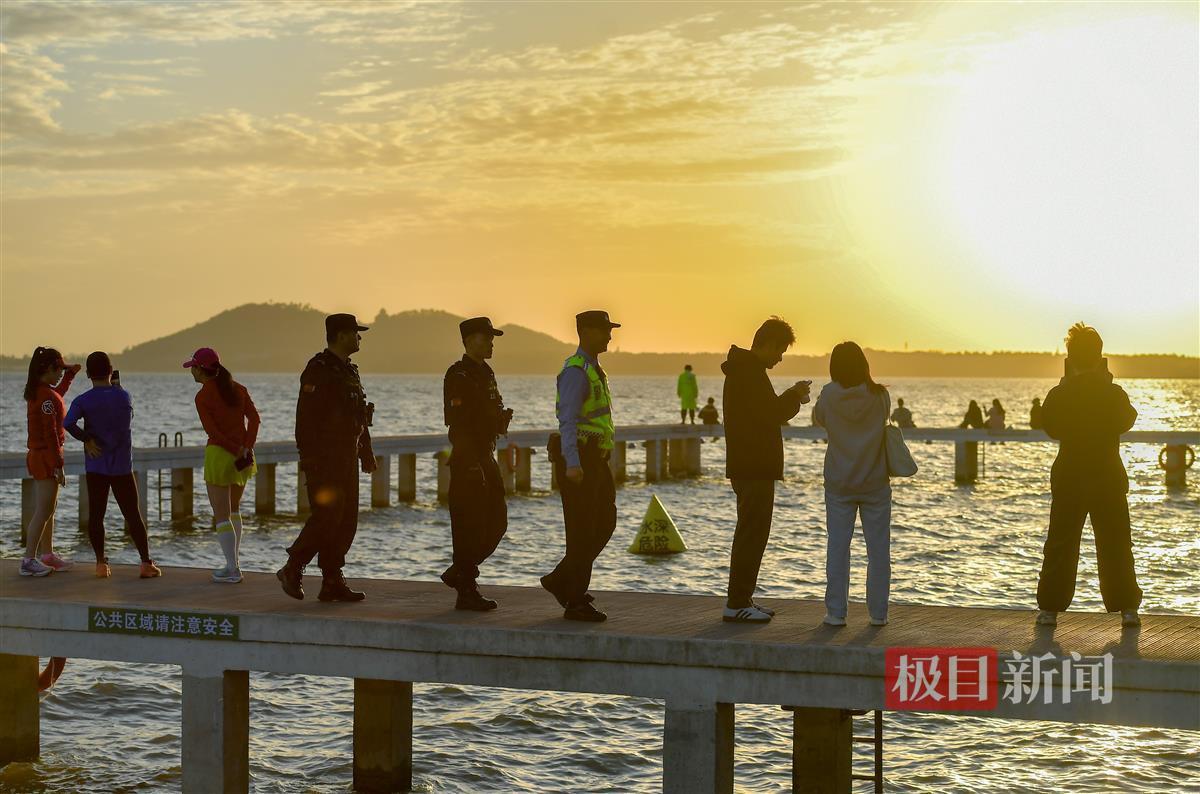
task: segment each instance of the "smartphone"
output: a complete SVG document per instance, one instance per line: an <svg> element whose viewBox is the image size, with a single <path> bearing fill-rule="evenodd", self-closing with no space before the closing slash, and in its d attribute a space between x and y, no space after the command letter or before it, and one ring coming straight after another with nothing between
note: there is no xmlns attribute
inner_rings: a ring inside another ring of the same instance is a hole
<svg viewBox="0 0 1200 794"><path fill-rule="evenodd" d="M120 373L118 369L113 369L111 376L111 383L114 385L120 385Z"/></svg>

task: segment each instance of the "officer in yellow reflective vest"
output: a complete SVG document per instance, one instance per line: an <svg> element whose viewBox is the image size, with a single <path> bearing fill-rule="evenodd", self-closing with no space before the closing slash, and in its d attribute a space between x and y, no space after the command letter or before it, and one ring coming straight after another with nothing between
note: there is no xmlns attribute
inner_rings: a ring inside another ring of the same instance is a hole
<svg viewBox="0 0 1200 794"><path fill-rule="evenodd" d="M541 578L541 584L563 605L565 619L597 622L605 620L607 614L595 608L589 589L593 563L610 540L616 525L615 488L608 460L614 445L614 430L608 379L598 360L599 354L607 350L612 330L621 326L610 321L607 311L584 311L576 316L579 347L565 362L557 381L556 411L559 425L559 439L552 439L550 451L560 489L564 515L566 550L563 558L552 572Z"/></svg>

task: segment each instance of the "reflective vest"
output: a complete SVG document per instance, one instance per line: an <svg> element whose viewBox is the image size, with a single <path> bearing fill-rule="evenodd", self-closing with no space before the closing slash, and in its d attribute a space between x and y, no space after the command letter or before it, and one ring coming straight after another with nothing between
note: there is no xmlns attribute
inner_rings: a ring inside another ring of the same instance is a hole
<svg viewBox="0 0 1200 794"><path fill-rule="evenodd" d="M602 450L613 450L615 432L611 412L611 398L607 382L597 367L593 366L583 355L577 353L565 360L563 372L572 367L581 368L587 377L589 388L577 418L577 434L580 439L593 438L597 439ZM559 389L556 399L556 414L561 416L562 406L562 395Z"/></svg>

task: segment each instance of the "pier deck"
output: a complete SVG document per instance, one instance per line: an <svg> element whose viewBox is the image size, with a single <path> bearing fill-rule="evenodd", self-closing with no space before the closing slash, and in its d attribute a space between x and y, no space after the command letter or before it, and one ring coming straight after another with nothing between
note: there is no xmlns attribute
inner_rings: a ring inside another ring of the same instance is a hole
<svg viewBox="0 0 1200 794"><path fill-rule="evenodd" d="M319 578L307 577L308 600L287 599L272 574L248 574L242 585L212 585L205 569L167 568L163 579L138 580L135 566L115 566L112 579L96 580L87 569L36 579L19 579L16 560L0 561L0 661L9 669L34 656L53 656L181 665L184 677L183 753L185 790L245 789L246 670L356 678L355 768L364 789L373 769L394 781L398 768L410 768L412 681L641 696L665 700L664 789L672 791L724 791L732 781L732 703L760 703L802 707L800 713L885 707L885 650L889 647L994 647L1002 660L1019 654L1092 657L1112 654L1112 702L1105 704L1076 696L1065 704L1058 695L1031 703L1000 700L994 711L957 713L1012 719L1031 719L1200 730L1200 616L1144 615L1141 630L1122 630L1118 615L1067 613L1054 630L1034 626L1034 611L893 605L888 627L870 627L862 604L851 604L848 627L824 627L822 603L814 600L764 599L779 611L774 621L762 626L722 623L720 597L636 592L597 592L598 604L611 615L605 624L566 622L552 598L540 588L487 586L502 607L491 613L455 612L452 592L437 582L355 580L369 598L360 604L323 604L314 600ZM237 616L237 640L106 633L89 626L89 608ZM30 693L5 687L0 711L21 713L13 704Z"/></svg>

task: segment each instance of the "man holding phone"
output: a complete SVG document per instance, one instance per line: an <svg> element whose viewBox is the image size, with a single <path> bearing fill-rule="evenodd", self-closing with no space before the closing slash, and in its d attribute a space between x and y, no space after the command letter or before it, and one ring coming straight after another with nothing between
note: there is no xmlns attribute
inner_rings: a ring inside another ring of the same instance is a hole
<svg viewBox="0 0 1200 794"><path fill-rule="evenodd" d="M722 370L726 376L723 391L723 410L727 452L727 473L736 496L738 517L732 545L726 607L722 616L725 622L767 623L775 612L754 603L753 596L772 521L775 482L783 478L783 448L781 426L797 414L801 405L809 401L810 381L798 381L777 396L766 371L782 361L783 354L796 342L793 330L783 319L772 317L763 323L756 333L750 351L732 345Z"/></svg>

